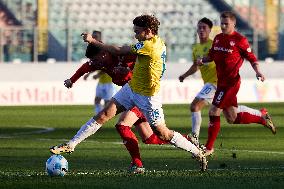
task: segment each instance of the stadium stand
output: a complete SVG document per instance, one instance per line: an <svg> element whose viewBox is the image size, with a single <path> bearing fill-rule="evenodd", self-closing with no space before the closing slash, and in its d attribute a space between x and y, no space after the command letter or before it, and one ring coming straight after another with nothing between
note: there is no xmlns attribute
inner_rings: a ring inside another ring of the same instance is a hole
<svg viewBox="0 0 284 189"><path fill-rule="evenodd" d="M157 16L161 22L159 33L166 41L168 48L168 62L178 62L191 61L191 46L197 39L195 29L197 20L205 16L213 20L215 25L219 25L219 12L225 10L231 10L233 6L238 16L238 27L242 33L246 34L252 44L253 38L253 28L256 28L259 34L258 39L258 46L262 51L262 55L265 56L262 48L265 44L264 19L263 1L253 1L254 3L250 10L254 14L249 14L248 0L146 0L135 1L123 0L90 0L82 2L82 0L48 0L48 51L45 58L53 58L59 61L79 61L83 58L86 45L81 39L80 34L85 31L100 30L103 32L103 41L114 44L122 45L135 42L132 30L132 19L138 15L145 13ZM35 25L35 15L37 4L37 0L0 0L23 26L31 26ZM33 40L33 30L27 29L19 32L25 44ZM32 60L32 55L24 60ZM248 22L250 18L253 22ZM29 49L30 52L34 49Z"/></svg>

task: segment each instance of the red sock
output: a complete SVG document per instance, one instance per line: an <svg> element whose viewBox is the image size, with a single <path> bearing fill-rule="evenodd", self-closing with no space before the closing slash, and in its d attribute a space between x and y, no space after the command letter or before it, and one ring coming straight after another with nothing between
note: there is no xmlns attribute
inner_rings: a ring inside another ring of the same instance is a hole
<svg viewBox="0 0 284 189"><path fill-rule="evenodd" d="M266 124L265 121L262 116L255 115L251 114L248 112L239 112L237 115L237 117L235 121L234 120L234 124L241 124L258 123L264 125Z"/></svg>
<svg viewBox="0 0 284 189"><path fill-rule="evenodd" d="M138 143L138 140L135 134L132 132L130 127L129 126L119 125L117 123L116 128L117 130L123 140L123 142L125 146L129 152L129 155L130 153L132 159L132 163L134 163L139 167L143 166L142 161L140 155Z"/></svg>
<svg viewBox="0 0 284 189"><path fill-rule="evenodd" d="M160 139L154 132L150 137L143 141L145 144L157 144L162 145L163 144L167 144L170 142Z"/></svg>
<svg viewBox="0 0 284 189"><path fill-rule="evenodd" d="M208 130L208 137L206 145L205 145L208 150L211 150L213 148L214 144L215 141L218 135L220 128L220 116L210 116L209 115L210 119Z"/></svg>

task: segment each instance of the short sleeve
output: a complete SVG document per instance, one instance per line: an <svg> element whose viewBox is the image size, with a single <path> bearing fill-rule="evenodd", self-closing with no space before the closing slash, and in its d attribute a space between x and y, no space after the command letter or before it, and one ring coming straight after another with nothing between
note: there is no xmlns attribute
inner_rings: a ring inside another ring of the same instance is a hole
<svg viewBox="0 0 284 189"><path fill-rule="evenodd" d="M150 55L151 53L151 49L147 41L141 41L143 42L139 42L133 45L131 45L132 52L135 54L146 55Z"/></svg>

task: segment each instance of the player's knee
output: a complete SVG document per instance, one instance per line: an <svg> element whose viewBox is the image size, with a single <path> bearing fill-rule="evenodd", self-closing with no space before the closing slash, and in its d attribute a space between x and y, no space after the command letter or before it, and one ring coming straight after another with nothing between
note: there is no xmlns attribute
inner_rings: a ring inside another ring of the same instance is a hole
<svg viewBox="0 0 284 189"><path fill-rule="evenodd" d="M172 134L168 128L166 127L163 128L156 131L158 132L156 132L160 139L163 140L167 141L171 140L172 136Z"/></svg>
<svg viewBox="0 0 284 189"><path fill-rule="evenodd" d="M230 116L228 117L226 117L226 119L227 123L232 124L235 122L235 118L234 118Z"/></svg>
<svg viewBox="0 0 284 189"><path fill-rule="evenodd" d="M199 111L197 105L193 103L192 103L190 107L191 112L195 112Z"/></svg>
<svg viewBox="0 0 284 189"><path fill-rule="evenodd" d="M113 116L115 115L110 112L103 110L102 111L98 113L95 117L95 121L96 119L98 123L103 124L107 122L107 121L113 117L115 117Z"/></svg>

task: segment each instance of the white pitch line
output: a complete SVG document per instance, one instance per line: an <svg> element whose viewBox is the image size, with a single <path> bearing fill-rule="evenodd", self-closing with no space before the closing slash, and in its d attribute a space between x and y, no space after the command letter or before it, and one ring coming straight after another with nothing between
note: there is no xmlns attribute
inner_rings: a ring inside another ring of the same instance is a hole
<svg viewBox="0 0 284 189"><path fill-rule="evenodd" d="M251 150L232 149L220 148L215 148L215 150L220 151L237 152L257 153L272 154L284 155L284 152L282 151L279 152L275 151L269 151ZM109 141L107 142L103 141L89 140L85 140L84 143L93 143L108 144L123 145L123 142L114 142ZM142 145L146 146L157 147L174 148L175 148L174 146L170 145L161 145L143 144L142 142ZM69 139L59 139L37 138L37 140L55 140L65 142L69 141Z"/></svg>
<svg viewBox="0 0 284 189"><path fill-rule="evenodd" d="M51 132L55 130L54 128L41 126L36 126L28 125L23 127L28 128L33 128L38 129L40 130L31 131L23 132L19 132L7 134L2 134L1 133L0 138L13 138L24 135L35 134L39 134Z"/></svg>
<svg viewBox="0 0 284 189"><path fill-rule="evenodd" d="M35 126L29 125L24 127L31 128L40 128L40 130L30 131L26 132L22 132L12 133L8 135L0 135L0 138L4 139L5 138L14 138L20 135L39 134L51 132L55 130L54 128L41 126ZM231 149L221 148L223 149L217 148L214 149L220 151L238 152L257 153L271 154L275 154L284 155L284 152L280 151L281 152L273 151L268 151L250 150L245 150ZM111 144L122 145L124 144L121 142L108 142L91 140L84 141L84 142L103 143L107 144L107 143ZM150 145L154 147L173 147L175 146L169 145L157 145L145 144L148 146ZM35 138L33 139L40 140L55 140L57 139L39 138ZM64 141L69 141L69 139L58 139Z"/></svg>
<svg viewBox="0 0 284 189"><path fill-rule="evenodd" d="M284 168L283 166L278 166L280 167L250 167L230 168L220 168L206 169L209 171L230 171L234 170L236 171L265 170L283 170ZM122 175L127 171L119 170L115 171L111 170L107 170L103 171L99 170L101 171L75 172L70 171L65 175L69 176L76 175L108 175L109 173L113 173L117 172L117 173ZM47 176L47 173L42 171L41 172L27 173L21 171L21 172L8 171L6 172L4 171L0 171L0 175L3 176L14 176L21 177L40 176ZM155 174L156 173L158 174L176 172L200 172L200 171L196 169L176 170L170 170L166 171L160 170L153 170L150 169L146 170L146 173L151 173Z"/></svg>

